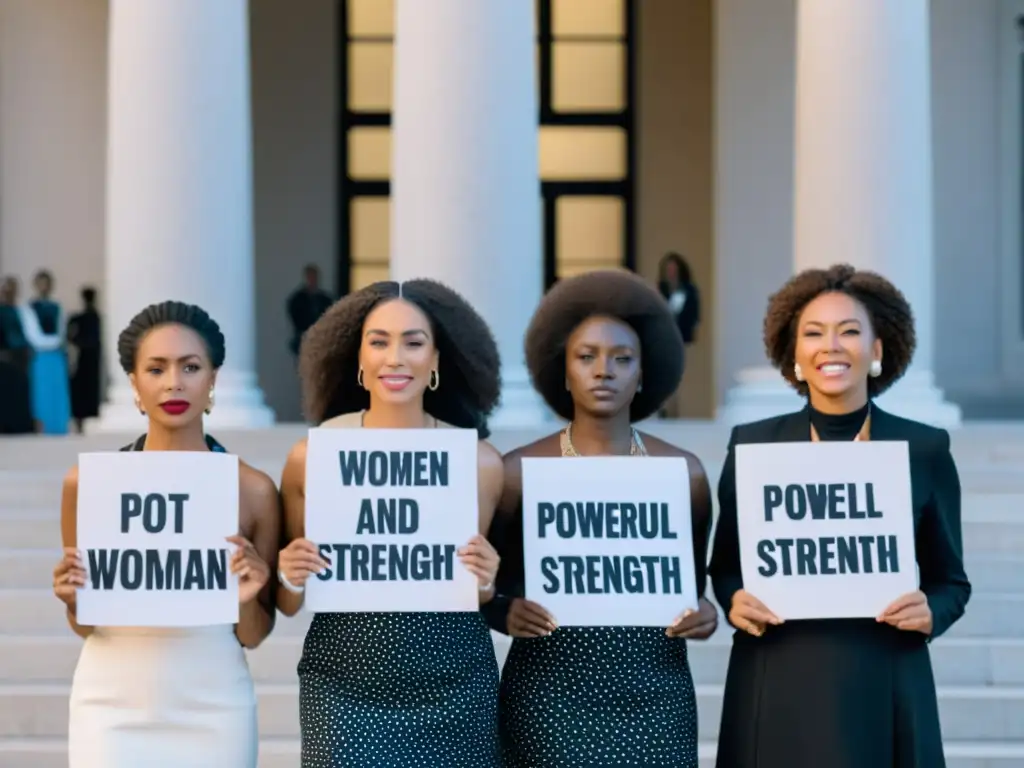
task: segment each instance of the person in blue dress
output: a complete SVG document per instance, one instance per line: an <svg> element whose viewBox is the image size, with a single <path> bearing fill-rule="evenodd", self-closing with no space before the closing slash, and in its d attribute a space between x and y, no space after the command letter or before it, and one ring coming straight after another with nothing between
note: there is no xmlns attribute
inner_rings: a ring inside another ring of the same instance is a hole
<svg viewBox="0 0 1024 768"><path fill-rule="evenodd" d="M561 281L544 297L531 322L526 337L526 360L536 390L567 424L563 429L505 455L505 490L490 537L502 559L498 579L499 598L483 608L493 629L514 637L502 673L499 709L504 768L565 768L633 765L648 768L698 768L698 718L695 690L688 662L687 639L707 639L717 628L717 611L704 596L706 558L712 515L710 487L702 464L695 455L638 430L632 424L653 415L678 386L683 370L683 342L672 312L651 284L628 272L599 270ZM659 456L684 458L691 499L692 540L699 611L684 611L667 627L625 626L564 626L543 606L524 598L522 459L532 457L602 456Z"/></svg>
<svg viewBox="0 0 1024 768"><path fill-rule="evenodd" d="M33 351L29 369L33 413L42 433L53 435L67 435L71 418L69 375L65 345L65 321L62 306L51 298L54 285L52 275L45 269L35 275L34 284L37 294L36 298L27 304L18 306L22 327L25 337Z"/></svg>
<svg viewBox="0 0 1024 768"><path fill-rule="evenodd" d="M301 768L499 768L497 712L498 668L490 633L480 611L464 612L408 612L316 613L307 634L300 665ZM488 442L487 416L500 399L500 360L495 341L484 320L463 298L442 284L428 280L375 283L338 301L303 336L299 360L309 422L326 429L470 428L478 432L478 529L486 533L503 488L502 456ZM327 566L314 543L305 538L306 440L301 440L290 453L282 476L285 546L279 557L277 605L288 616L301 610L307 578ZM481 604L493 598L498 556L483 535L474 535L458 553L462 564L477 576Z"/></svg>

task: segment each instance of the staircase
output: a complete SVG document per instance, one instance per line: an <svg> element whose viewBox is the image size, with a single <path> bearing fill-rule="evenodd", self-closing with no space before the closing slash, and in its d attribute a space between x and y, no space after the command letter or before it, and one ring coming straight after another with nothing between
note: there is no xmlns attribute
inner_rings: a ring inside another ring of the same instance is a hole
<svg viewBox="0 0 1024 768"><path fill-rule="evenodd" d="M964 490L964 540L968 572L975 589L965 617L931 647L949 768L1024 768L1024 425L969 425L954 434L954 449ZM50 590L52 568L59 557L59 502L61 478L80 451L107 450L129 441L109 437L0 439L0 766L7 768L57 768L66 765L67 699L81 641L67 629L63 609ZM260 768L295 768L298 764L298 690L296 669L308 616L279 617L274 634L248 657L259 694ZM731 636L724 626L709 642L691 644L690 661L698 692L702 768L712 768ZM300 427L280 427L256 433L217 435L229 447L240 446L242 457L277 478L289 446L304 432ZM703 423L659 422L649 430L703 456L710 477L717 478L728 433L720 426ZM499 449L506 450L540 436L531 432L505 433L492 439ZM507 639L495 635L499 661L504 657Z"/></svg>

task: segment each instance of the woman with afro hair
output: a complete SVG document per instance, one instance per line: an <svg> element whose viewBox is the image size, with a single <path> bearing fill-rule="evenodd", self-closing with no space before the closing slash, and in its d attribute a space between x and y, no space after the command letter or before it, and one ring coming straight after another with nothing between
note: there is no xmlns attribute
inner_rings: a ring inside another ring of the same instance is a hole
<svg viewBox="0 0 1024 768"><path fill-rule="evenodd" d="M485 610L493 628L514 638L502 673L500 702L501 734L506 768L618 765L694 768L698 765L696 694L688 664L686 638L705 639L714 632L718 614L704 596L706 554L712 518L710 490L703 466L696 456L635 429L633 423L652 416L676 389L683 371L683 343L672 313L652 285L625 271L602 270L563 280L548 292L531 320L526 339L527 364L535 387L557 414L569 422L564 429L505 455L505 489L491 536L503 558L497 585L502 596ZM688 467L692 512L692 536L701 610L685 614L668 627L562 627L544 607L524 599L522 458L576 456L682 456Z"/></svg>
<svg viewBox="0 0 1024 768"><path fill-rule="evenodd" d="M316 613L308 631L299 667L302 768L375 768L386 765L410 768L494 768L498 767L497 708L498 669L488 627L480 613ZM304 335L300 352L300 367L309 419L320 427L345 429L460 428L478 431L479 530L486 531L501 493L504 475L500 454L486 442L488 417L500 395L499 357L495 341L485 322L461 296L438 282L420 279L401 283L379 282L350 294L333 305ZM293 616L302 606L306 579L326 566L315 544L304 538L306 445L305 439L292 448L281 483L285 509L285 547L280 553L278 600L282 612ZM477 576L482 604L492 599L499 558L485 538L476 534L459 552L460 561Z"/></svg>
<svg viewBox="0 0 1024 768"><path fill-rule="evenodd" d="M927 642L943 634L962 616L971 590L963 565L961 537L961 491L947 432L888 414L872 402L905 373L915 348L912 311L901 293L882 276L839 265L800 272L770 298L764 326L766 353L785 379L809 400L804 410L734 428L718 488L720 513L709 571L715 594L735 631L724 697L716 768L941 768L945 765L934 682ZM741 444L846 440L906 441L909 445L915 537L920 590L896 598L877 618L785 621L743 588L738 540L735 447Z"/></svg>
<svg viewBox="0 0 1024 768"><path fill-rule="evenodd" d="M70 768L176 768L183 766L217 765L227 768L255 768L257 763L257 707L253 683L243 648L256 648L271 632L276 614L270 575L276 562L280 517L278 489L267 475L240 461L239 535L228 538L237 548L231 559L231 572L239 575L239 621L234 625L171 629L83 626L76 621L76 595L86 584L86 569L76 545L79 472L73 467L64 481L60 518L64 555L54 572L54 591L66 605L67 621L74 632L85 639L71 689L68 750ZM224 452L224 447L204 433L203 414L213 410L215 381L225 358L225 339L216 322L199 306L169 301L149 306L136 315L118 338L119 359L134 391L136 407L148 421L148 431L122 450Z"/></svg>

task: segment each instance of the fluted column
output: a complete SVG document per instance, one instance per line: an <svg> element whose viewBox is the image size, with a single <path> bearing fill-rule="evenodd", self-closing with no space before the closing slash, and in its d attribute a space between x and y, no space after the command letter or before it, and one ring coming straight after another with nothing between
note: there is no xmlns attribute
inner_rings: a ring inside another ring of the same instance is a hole
<svg viewBox="0 0 1024 768"><path fill-rule="evenodd" d="M393 119L391 269L394 280L433 277L457 289L483 314L496 336L503 362L503 406L491 421L494 426L524 426L547 420L547 410L533 391L524 365L523 336L542 293L543 281L533 3L468 0L396 0L396 34Z"/></svg>
<svg viewBox="0 0 1024 768"><path fill-rule="evenodd" d="M960 423L960 408L945 401L933 378L934 274L932 150L928 0L799 0L797 14L794 268L798 271L843 262L884 275L903 291L915 312L918 345L914 363L904 378L878 401L881 406L898 414L946 428Z"/></svg>
<svg viewBox="0 0 1024 768"><path fill-rule="evenodd" d="M227 341L227 360L218 377L216 407L206 423L212 428L253 428L271 425L273 419L256 381L248 8L246 0L110 0L107 190L107 216L105 345L113 382L96 428L103 431L138 430L143 424L117 359L116 337L135 313L150 303L171 299L200 304L220 324Z"/></svg>

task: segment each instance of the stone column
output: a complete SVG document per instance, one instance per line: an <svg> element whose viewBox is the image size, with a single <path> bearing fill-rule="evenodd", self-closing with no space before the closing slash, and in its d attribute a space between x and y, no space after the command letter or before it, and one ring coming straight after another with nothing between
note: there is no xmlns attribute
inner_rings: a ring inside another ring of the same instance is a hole
<svg viewBox="0 0 1024 768"><path fill-rule="evenodd" d="M532 388L524 365L523 340L526 327L543 291L540 186L538 164L538 115L535 85L535 29L532 2L481 2L477 0L396 0L392 170L391 270L393 279L435 278L458 290L482 313L496 335L503 363L503 405L491 421L493 426L528 426L546 421L549 413Z"/></svg>
<svg viewBox="0 0 1024 768"><path fill-rule="evenodd" d="M797 64L794 264L796 271L843 262L884 275L903 291L914 310L918 345L914 363L904 378L879 400L879 405L900 415L948 428L960 424L960 408L947 402L932 380L934 295L932 150L928 0L799 0L797 24Z"/></svg>
<svg viewBox="0 0 1024 768"><path fill-rule="evenodd" d="M202 305L220 325L226 337L227 357L216 387L216 406L206 422L211 429L267 427L274 421L256 381L248 10L246 0L110 0L107 189L107 225L105 346L113 384L96 428L101 431L138 431L146 423L133 405L132 393L118 362L116 338L133 315L150 303L171 299Z"/></svg>

